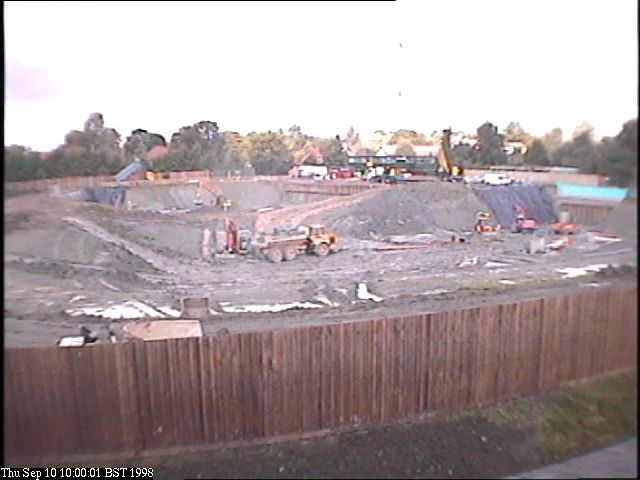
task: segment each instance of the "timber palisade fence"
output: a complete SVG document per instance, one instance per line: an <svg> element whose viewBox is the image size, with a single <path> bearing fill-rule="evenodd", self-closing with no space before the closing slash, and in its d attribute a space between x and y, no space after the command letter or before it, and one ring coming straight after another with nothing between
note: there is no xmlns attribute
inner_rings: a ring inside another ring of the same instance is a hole
<svg viewBox="0 0 640 480"><path fill-rule="evenodd" d="M392 318L163 341L97 345L83 348L30 348L5 350L4 402L5 461L42 461L110 455L145 455L303 436L310 433L390 422L422 414L490 404L551 389L567 382L637 365L637 284L590 288L582 292L505 304Z"/></svg>
<svg viewBox="0 0 640 480"><path fill-rule="evenodd" d="M4 184L5 192L10 194L18 193L43 192L50 191L56 188L63 190L70 190L88 187L97 187L116 183L114 175L101 175L97 176L80 176L51 178L27 181L9 182ZM214 178L210 171L181 171L179 172L167 172L167 178L158 179L156 183L179 182L185 182L191 180L197 180ZM139 182L120 182L123 184L130 184Z"/></svg>

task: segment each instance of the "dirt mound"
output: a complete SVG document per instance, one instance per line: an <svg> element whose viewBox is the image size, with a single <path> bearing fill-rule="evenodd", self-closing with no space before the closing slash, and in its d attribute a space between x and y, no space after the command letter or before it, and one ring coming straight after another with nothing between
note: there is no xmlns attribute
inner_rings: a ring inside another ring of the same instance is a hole
<svg viewBox="0 0 640 480"><path fill-rule="evenodd" d="M633 239L637 238L637 198L631 198L623 201L607 215L600 223L597 228L614 233Z"/></svg>
<svg viewBox="0 0 640 480"><path fill-rule="evenodd" d="M256 219L255 228L258 231L270 231L276 227L285 226L293 226L305 223L316 223L312 220L318 217L325 212L331 211L338 208L345 210L360 202L368 202L375 193L374 189L345 197L335 197L306 204L291 206L260 214Z"/></svg>
<svg viewBox="0 0 640 480"><path fill-rule="evenodd" d="M325 224L342 236L361 238L380 238L392 235L405 235L434 232L439 230L462 231L473 230L476 212L488 208L480 202L469 188L463 185L437 182L426 182L419 184L406 184L387 189L375 191L370 198L365 201L336 208L310 217L309 221Z"/></svg>

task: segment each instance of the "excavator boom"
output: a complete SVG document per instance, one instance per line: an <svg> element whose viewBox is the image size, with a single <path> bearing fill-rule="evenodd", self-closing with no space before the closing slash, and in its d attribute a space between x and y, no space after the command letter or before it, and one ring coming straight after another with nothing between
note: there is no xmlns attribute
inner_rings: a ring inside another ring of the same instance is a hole
<svg viewBox="0 0 640 480"><path fill-rule="evenodd" d="M442 133L441 147L438 152L437 158L442 172L449 177L454 176L459 176L463 174L463 170L462 167L454 165L450 142L451 130L446 128Z"/></svg>

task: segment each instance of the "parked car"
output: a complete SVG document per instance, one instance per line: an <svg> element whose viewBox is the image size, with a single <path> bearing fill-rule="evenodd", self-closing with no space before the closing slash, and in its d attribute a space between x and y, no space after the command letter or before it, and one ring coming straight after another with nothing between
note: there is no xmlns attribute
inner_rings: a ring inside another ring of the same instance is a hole
<svg viewBox="0 0 640 480"><path fill-rule="evenodd" d="M488 185L500 186L503 185L508 185L513 184L514 180L505 174L499 173L489 173L483 175L482 179L482 183Z"/></svg>
<svg viewBox="0 0 640 480"><path fill-rule="evenodd" d="M463 180L463 183L468 184L477 184L482 183L483 179L483 175L476 175L474 176L465 176Z"/></svg>
<svg viewBox="0 0 640 480"><path fill-rule="evenodd" d="M341 179L352 178L356 175L355 174L351 169L347 168L332 168L330 171L330 178L333 179Z"/></svg>

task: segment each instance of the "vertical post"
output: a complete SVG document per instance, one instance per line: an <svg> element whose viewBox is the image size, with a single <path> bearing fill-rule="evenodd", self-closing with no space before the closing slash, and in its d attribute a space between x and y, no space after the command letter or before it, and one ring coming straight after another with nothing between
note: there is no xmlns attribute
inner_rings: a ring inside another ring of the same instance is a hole
<svg viewBox="0 0 640 480"><path fill-rule="evenodd" d="M202 255L204 260L207 261L211 259L214 255L211 248L212 242L212 230L206 227L203 231L201 249Z"/></svg>

